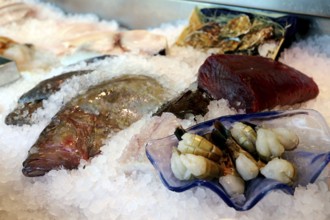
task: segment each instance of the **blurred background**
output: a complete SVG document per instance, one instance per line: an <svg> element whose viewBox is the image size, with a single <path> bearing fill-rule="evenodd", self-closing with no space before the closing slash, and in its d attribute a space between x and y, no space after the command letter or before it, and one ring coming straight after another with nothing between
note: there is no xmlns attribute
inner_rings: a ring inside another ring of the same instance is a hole
<svg viewBox="0 0 330 220"><path fill-rule="evenodd" d="M311 28L314 33L330 34L330 0L249 0L197 0L193 1L179 0L92 0L48 0L44 2L49 2L58 6L68 13L90 13L98 15L101 18L109 20L114 19L123 26L132 29L138 29L158 26L163 23L170 22L182 19L187 19L194 7L209 7L214 6L246 11L258 11L264 13L276 12L285 13L296 14L307 19L311 20Z"/></svg>

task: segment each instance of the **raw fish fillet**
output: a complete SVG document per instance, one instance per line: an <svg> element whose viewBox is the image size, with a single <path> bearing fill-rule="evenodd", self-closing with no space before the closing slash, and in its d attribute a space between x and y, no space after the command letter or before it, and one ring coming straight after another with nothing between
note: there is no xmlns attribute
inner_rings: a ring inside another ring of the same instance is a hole
<svg viewBox="0 0 330 220"><path fill-rule="evenodd" d="M247 113L256 112L266 109L270 109L279 105L290 105L303 102L314 98L318 95L319 91L317 84L309 77L295 69L277 61L257 56L235 55L213 55L208 57L199 70L198 77L198 88L205 91L214 99L227 99L230 105L236 109L245 109Z"/></svg>
<svg viewBox="0 0 330 220"><path fill-rule="evenodd" d="M86 160L98 154L105 138L109 137L115 133L127 127L139 119L144 115L154 110L164 101L166 92L164 88L154 79L146 76L131 75L127 75L114 79L110 80L91 88L85 93L76 97L64 106L52 119L49 125L43 130L35 144L31 148L27 158L23 163L23 174L30 177L37 176L41 176L53 169L58 169L63 168L70 169L74 169L78 167L81 159Z"/></svg>

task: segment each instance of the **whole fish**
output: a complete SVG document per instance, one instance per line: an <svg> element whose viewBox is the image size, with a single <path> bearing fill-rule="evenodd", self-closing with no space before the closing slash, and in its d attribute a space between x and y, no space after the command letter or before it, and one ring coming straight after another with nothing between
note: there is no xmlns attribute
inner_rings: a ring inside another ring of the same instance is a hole
<svg viewBox="0 0 330 220"><path fill-rule="evenodd" d="M53 117L51 122L42 132L39 138L29 151L28 157L23 163L23 174L28 177L41 176L53 169L61 169L59 168L73 169L77 168L81 159L87 160L99 153L104 139L129 126L134 122L140 119L143 115L156 109L166 99L166 90L154 79L150 77L138 75L125 75L102 83L89 89L87 92L76 97L68 103Z"/></svg>

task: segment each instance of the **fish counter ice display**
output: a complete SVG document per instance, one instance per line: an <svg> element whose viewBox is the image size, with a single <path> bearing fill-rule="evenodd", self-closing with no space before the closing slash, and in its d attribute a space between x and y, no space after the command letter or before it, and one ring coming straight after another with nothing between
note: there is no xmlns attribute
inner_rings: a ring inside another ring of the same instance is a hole
<svg viewBox="0 0 330 220"><path fill-rule="evenodd" d="M2 6L3 15L13 14L5 17L0 33L10 45L1 54L18 60L22 78L13 83L0 87L0 219L175 219L179 218L200 219L208 218L245 219L328 219L330 215L330 175L329 165L324 168L317 179L311 183L294 184L295 189L291 196L279 190L272 191L247 211L240 212L229 206L228 202L206 187L197 187L178 193L167 190L146 155L145 146L151 139L163 138L173 134L178 126L186 129L199 123L223 116L234 117L238 114L248 112L247 108L232 108L234 101L226 97L214 97L207 88L214 85L215 80L202 86L199 77L204 62L215 52L214 48L196 48L192 45L176 45L189 21L179 21L148 30L130 31L123 29L114 21L103 21L92 15L66 15L58 9L37 1L27 1L20 3L3 1ZM283 88L284 95L279 98L270 97L272 104L263 107L265 113L270 110L315 109L325 118L325 123L330 124L328 107L330 103L328 85L330 77L326 70L330 67L329 36L313 36L303 40L294 41L290 47L279 51L279 60L291 73L293 68L299 71L298 75L291 76L306 83L303 90L295 80L289 97L285 97L288 91ZM310 144L311 149L327 151L327 134L308 135L311 125L302 126L304 121L295 120L296 125L305 127L304 135L299 134L300 141ZM224 20L230 24L215 27L229 31L228 27L237 28L237 22L242 20L249 31L244 33L249 36L255 30L272 29L263 22L262 29L253 29L253 25L259 22L249 13L247 17L233 12L234 16ZM163 105L172 104L172 99L186 110L180 118L167 111L154 115ZM199 92L198 96L188 96L188 101L180 99L181 94L192 87ZM202 114L188 110L199 103L203 109ZM281 102L281 98L301 97L292 102ZM253 43L250 52L254 55L257 46ZM262 43L273 39L263 36ZM248 38L237 36L236 42ZM294 161L288 152L288 161ZM264 102L257 99L257 106ZM250 184L246 193L251 192ZM302 176L299 166L298 175ZM257 84L264 84L260 79ZM236 82L230 78L231 83Z"/></svg>

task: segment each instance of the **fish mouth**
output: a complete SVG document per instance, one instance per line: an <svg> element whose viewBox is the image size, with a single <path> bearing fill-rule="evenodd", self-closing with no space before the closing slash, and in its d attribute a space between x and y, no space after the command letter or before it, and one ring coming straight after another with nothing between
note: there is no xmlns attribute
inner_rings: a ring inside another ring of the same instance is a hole
<svg viewBox="0 0 330 220"><path fill-rule="evenodd" d="M29 167L24 167L22 170L23 175L29 177L34 177L43 176L48 172L51 170L46 170L42 168L37 167L33 167L27 166Z"/></svg>
<svg viewBox="0 0 330 220"><path fill-rule="evenodd" d="M67 157L66 160L61 160L58 158L54 158L40 157L40 155L30 155L23 163L23 165L22 172L24 176L29 177L36 177L45 175L48 172L52 170L59 170L63 168L68 169L73 169L79 166L79 161L75 158L71 158L71 160L70 161Z"/></svg>
<svg viewBox="0 0 330 220"><path fill-rule="evenodd" d="M31 177L43 176L44 175L52 169L54 169L54 165L56 162L52 160L40 159L28 159L23 162L23 167L22 172L24 176ZM60 165L59 168L60 170Z"/></svg>

